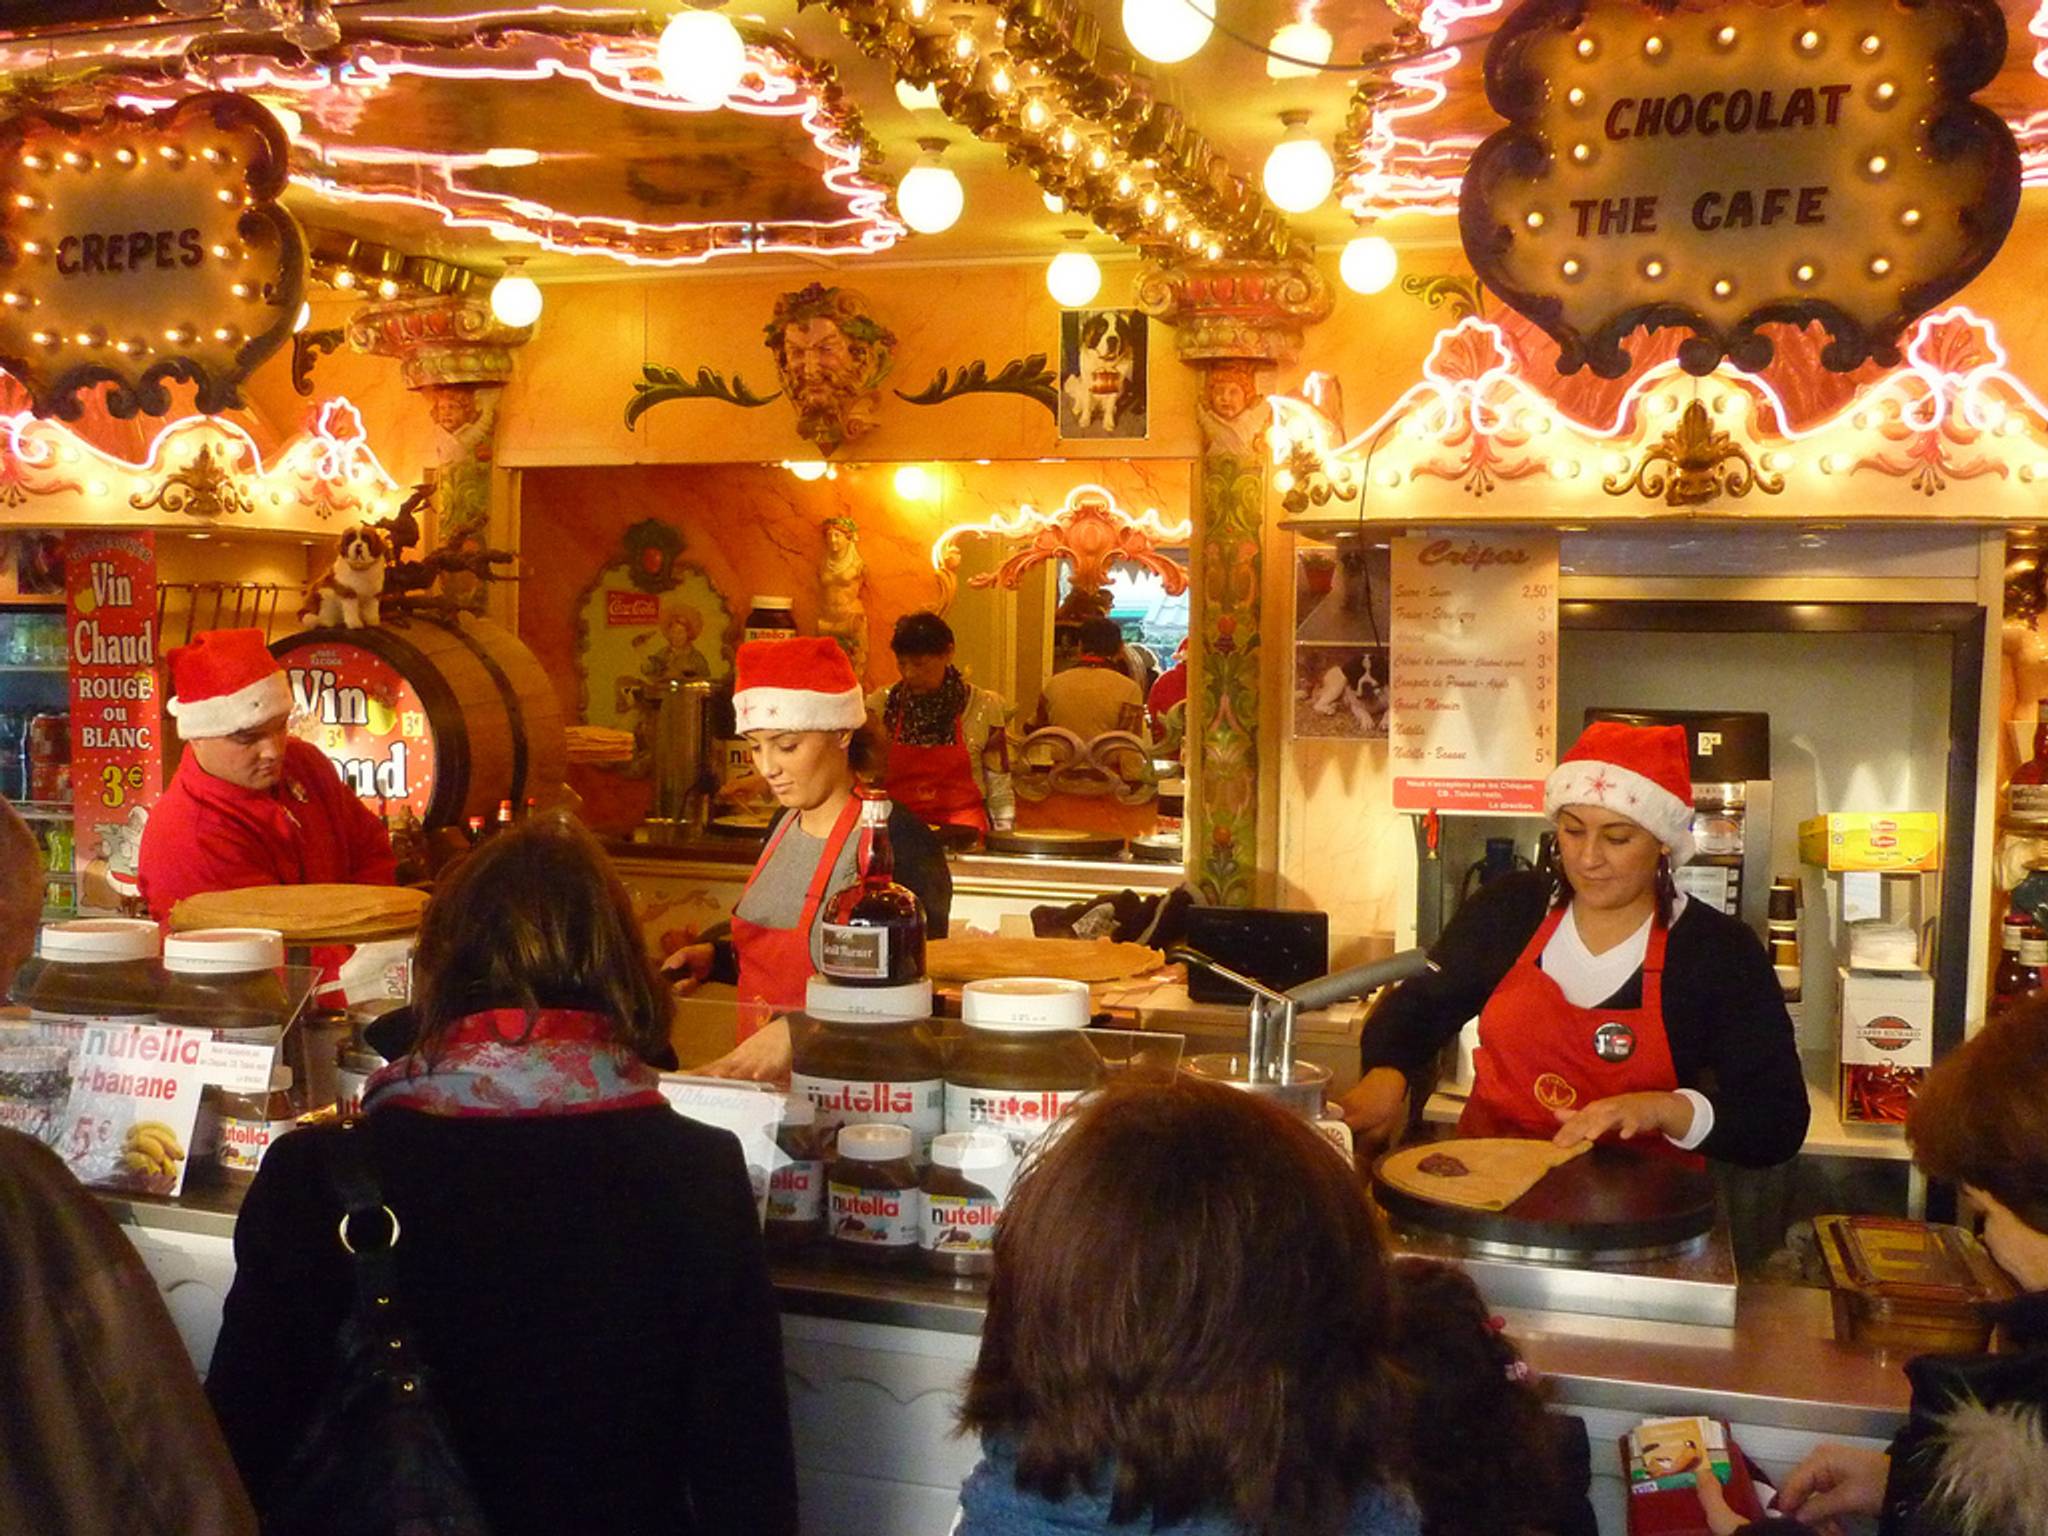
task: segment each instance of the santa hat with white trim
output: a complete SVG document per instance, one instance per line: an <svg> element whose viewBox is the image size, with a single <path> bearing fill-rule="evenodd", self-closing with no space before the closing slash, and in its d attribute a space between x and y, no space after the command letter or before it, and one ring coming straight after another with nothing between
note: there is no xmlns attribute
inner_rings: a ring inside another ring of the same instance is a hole
<svg viewBox="0 0 2048 1536"><path fill-rule="evenodd" d="M184 741L224 737L289 714L293 702L286 675L269 650L262 630L250 628L202 632L191 643L168 651L173 696L166 704Z"/></svg>
<svg viewBox="0 0 2048 1536"><path fill-rule="evenodd" d="M1546 780L1544 814L1553 824L1564 807L1594 805L1638 823L1670 849L1670 863L1674 869L1687 863L1696 851L1690 828L1693 814L1689 745L1683 725L1639 726L1616 721L1597 721L1589 725Z"/></svg>
<svg viewBox="0 0 2048 1536"><path fill-rule="evenodd" d="M786 639L745 641L737 651L734 702L737 730L816 731L853 729L865 724L866 710L862 689L844 649L833 639L822 637L793 637Z"/></svg>

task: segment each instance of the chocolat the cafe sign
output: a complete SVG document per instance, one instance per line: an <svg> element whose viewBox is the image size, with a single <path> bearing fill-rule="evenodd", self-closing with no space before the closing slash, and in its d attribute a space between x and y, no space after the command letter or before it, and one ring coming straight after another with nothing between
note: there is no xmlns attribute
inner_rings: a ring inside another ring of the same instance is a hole
<svg viewBox="0 0 2048 1536"><path fill-rule="evenodd" d="M169 411L168 380L191 381L199 412L213 413L238 403L237 384L290 337L304 295L306 258L298 226L277 201L287 182L288 141L275 118L256 102L227 93L203 93L156 113L116 107L93 119L28 107L0 124L0 365L29 389L37 415L77 418L81 392L107 384L106 408L117 417Z"/></svg>
<svg viewBox="0 0 2048 1536"><path fill-rule="evenodd" d="M1756 371L1772 358L1763 323L1821 324L1829 335L1822 359L1833 370L1896 362L1902 330L1977 274L2005 240L2020 197L2019 155L2004 121L1969 97L1997 74L2006 53L2006 22L1993 0L1838 0L1652 8L1635 0L1529 0L1509 16L1487 51L1485 82L1492 108L1509 121L1476 150L1462 185L1460 223L1464 248L1482 280L1560 343L1559 370L1620 377L1631 365L1622 341L1638 327L1685 327L1680 364L1699 375L1727 360Z"/></svg>

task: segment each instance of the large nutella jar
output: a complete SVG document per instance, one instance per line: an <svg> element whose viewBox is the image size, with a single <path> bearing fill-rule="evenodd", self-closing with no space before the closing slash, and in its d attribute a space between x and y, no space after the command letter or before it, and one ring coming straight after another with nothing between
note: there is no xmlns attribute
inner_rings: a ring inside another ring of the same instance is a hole
<svg viewBox="0 0 2048 1536"><path fill-rule="evenodd" d="M932 991L928 980L892 987L848 987L814 976L808 984L806 1008L791 1017L793 1048L792 1092L808 1097L816 1107L816 1125L825 1133L852 1122L901 1124L913 1134L912 1156L922 1164L932 1139L942 1128L945 1086L941 1054L929 1024Z"/></svg>
<svg viewBox="0 0 2048 1536"><path fill-rule="evenodd" d="M1015 1160L1006 1137L989 1131L943 1133L932 1144L932 1164L922 1184L919 1250L923 1266L936 1272L964 1276L986 1275L992 1270L994 1232L1014 1174Z"/></svg>
<svg viewBox="0 0 2048 1536"><path fill-rule="evenodd" d="M1082 983L1050 978L1018 978L968 982L962 992L963 1037L955 1044L946 1067L945 1124L947 1132L989 1130L1005 1135L1020 1158L1069 1108L1101 1085L1105 1072L1100 1057L1084 1032L1092 1012L1089 989Z"/></svg>
<svg viewBox="0 0 2048 1536"><path fill-rule="evenodd" d="M138 919L84 919L45 925L39 934L38 955L41 962L30 984L17 999L30 1009L31 1022L73 1035L90 1024L113 1023L124 1025L156 1023L162 979L158 963L161 936L155 923Z"/></svg>
<svg viewBox="0 0 2048 1536"><path fill-rule="evenodd" d="M249 928L193 930L166 938L163 945L164 980L159 1007L161 1022L212 1031L217 1039L277 1045L289 1020L290 999L279 973L285 958L283 937L277 930Z"/></svg>
<svg viewBox="0 0 2048 1536"><path fill-rule="evenodd" d="M827 1227L837 1252L859 1262L881 1265L905 1265L916 1261L919 1239L919 1176L911 1161L912 1135L908 1128L897 1124L858 1124L841 1127L837 1140L837 1155L827 1174Z"/></svg>

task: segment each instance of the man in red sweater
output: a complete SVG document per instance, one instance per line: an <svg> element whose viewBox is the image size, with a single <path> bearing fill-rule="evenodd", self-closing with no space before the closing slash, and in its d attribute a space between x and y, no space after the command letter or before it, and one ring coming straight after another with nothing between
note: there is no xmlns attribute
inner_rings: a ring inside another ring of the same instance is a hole
<svg viewBox="0 0 2048 1536"><path fill-rule="evenodd" d="M273 659L259 629L209 631L168 653L174 695L167 706L187 747L170 784L148 818L139 852L139 886L153 916L165 921L176 901L196 893L261 885L329 883L391 884L396 866L385 828L347 787L327 756L286 732L292 701L286 675Z"/></svg>

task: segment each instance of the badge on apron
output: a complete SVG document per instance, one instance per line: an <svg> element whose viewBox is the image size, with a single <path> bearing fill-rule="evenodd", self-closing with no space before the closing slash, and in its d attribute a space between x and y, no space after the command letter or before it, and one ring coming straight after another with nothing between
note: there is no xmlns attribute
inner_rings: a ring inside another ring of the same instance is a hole
<svg viewBox="0 0 2048 1536"><path fill-rule="evenodd" d="M1599 1026L1593 1034L1593 1048L1596 1055L1605 1062L1616 1063L1626 1061L1634 1054L1637 1042L1634 1031L1626 1024L1616 1021L1610 1021Z"/></svg>

